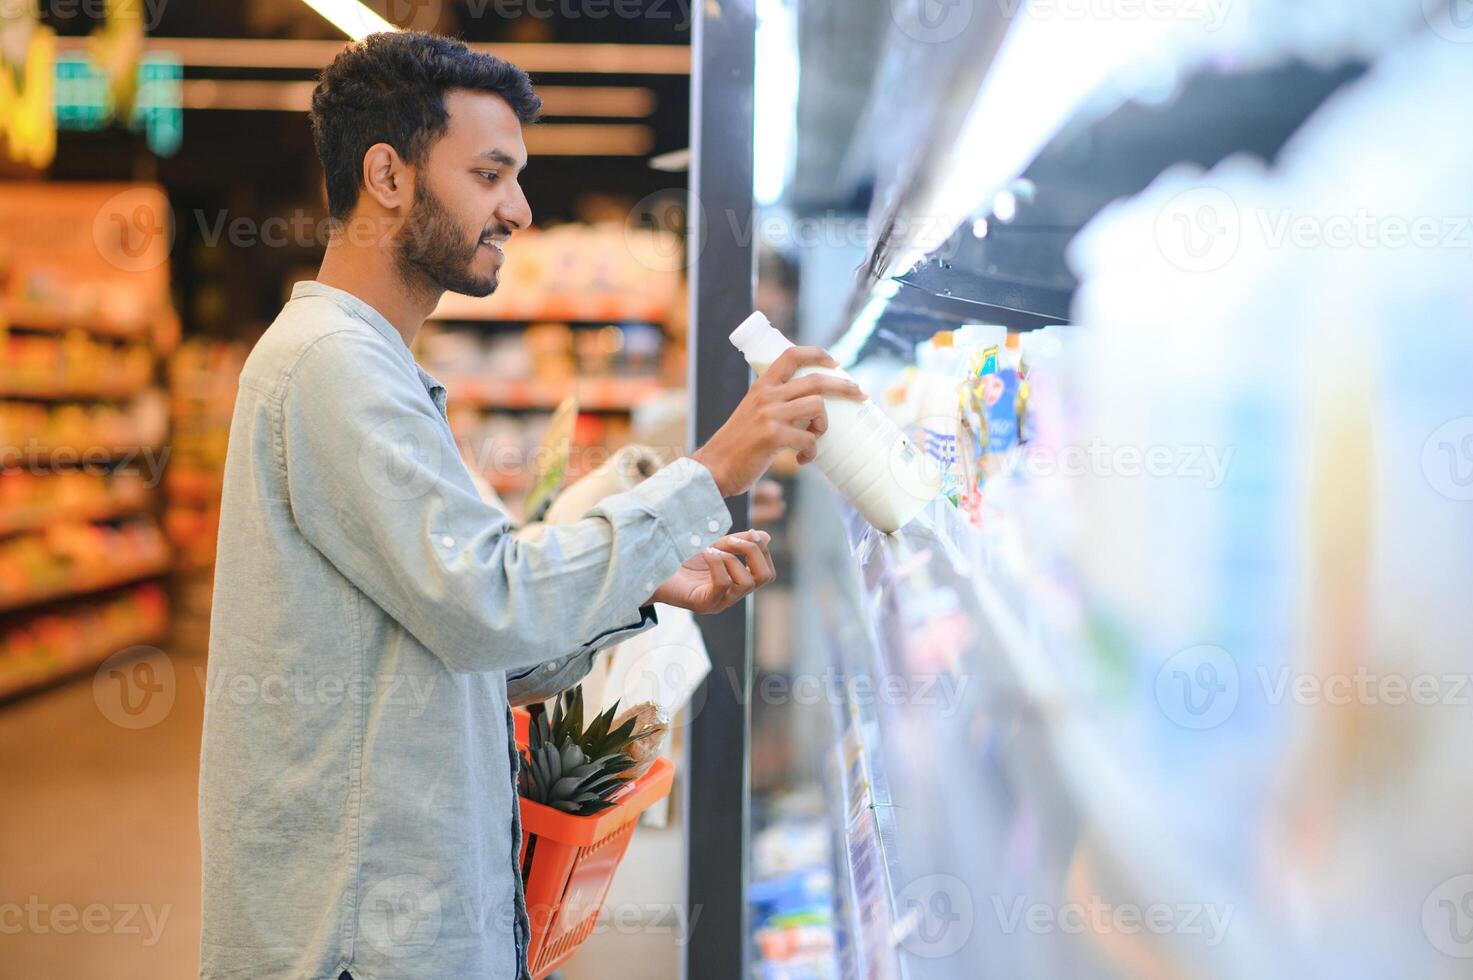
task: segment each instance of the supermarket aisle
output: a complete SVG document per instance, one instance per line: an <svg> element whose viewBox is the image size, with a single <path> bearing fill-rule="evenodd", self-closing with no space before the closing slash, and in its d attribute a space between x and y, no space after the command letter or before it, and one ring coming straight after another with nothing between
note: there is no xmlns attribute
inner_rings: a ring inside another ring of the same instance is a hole
<svg viewBox="0 0 1473 980"><path fill-rule="evenodd" d="M112 722L117 706L95 696L91 674L0 708L0 781L7 803L0 812L0 978L106 977L110 980L168 980L197 975L199 868L196 798L204 648L194 631L164 645L174 674L172 707L159 713L152 704L136 718L153 724L132 731Z"/></svg>

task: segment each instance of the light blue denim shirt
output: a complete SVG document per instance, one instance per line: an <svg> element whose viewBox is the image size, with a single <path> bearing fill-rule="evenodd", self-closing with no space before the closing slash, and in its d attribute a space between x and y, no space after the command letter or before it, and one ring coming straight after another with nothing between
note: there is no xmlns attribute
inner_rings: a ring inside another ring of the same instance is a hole
<svg viewBox="0 0 1473 980"><path fill-rule="evenodd" d="M526 976L527 923L517 864L520 837L509 704L544 698L582 678L595 650L652 626L653 612L639 605L682 563L730 529L729 513L708 470L689 458L676 461L627 493L608 498L576 524L552 527L531 541L515 536L507 515L481 500L457 452L445 415L445 389L419 367L401 337L376 310L347 292L304 281L253 350L241 375L225 472L211 630L200 788L203 889L202 978L336 980L345 969L357 980L512 980Z"/></svg>

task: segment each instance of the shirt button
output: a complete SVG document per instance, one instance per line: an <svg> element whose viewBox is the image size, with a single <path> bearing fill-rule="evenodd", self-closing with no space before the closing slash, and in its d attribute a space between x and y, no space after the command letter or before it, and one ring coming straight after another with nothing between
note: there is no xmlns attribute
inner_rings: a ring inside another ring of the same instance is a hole
<svg viewBox="0 0 1473 980"><path fill-rule="evenodd" d="M440 540L441 545L447 549L453 547L455 543L454 537L445 534Z"/></svg>
<svg viewBox="0 0 1473 980"><path fill-rule="evenodd" d="M720 521L713 519L708 522L708 530L714 533L718 532L720 528Z"/></svg>
<svg viewBox="0 0 1473 980"><path fill-rule="evenodd" d="M702 542L700 536L697 534L692 534L690 538L690 544L694 547L700 547Z"/></svg>
<svg viewBox="0 0 1473 980"><path fill-rule="evenodd" d="M558 665L555 663L548 663L542 668L545 673L552 673L556 671Z"/></svg>

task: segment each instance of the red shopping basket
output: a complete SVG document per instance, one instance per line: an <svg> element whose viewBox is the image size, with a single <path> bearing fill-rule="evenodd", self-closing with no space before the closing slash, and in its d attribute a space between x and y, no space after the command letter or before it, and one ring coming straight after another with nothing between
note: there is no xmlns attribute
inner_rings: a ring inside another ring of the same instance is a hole
<svg viewBox="0 0 1473 980"><path fill-rule="evenodd" d="M612 799L615 805L592 816L575 816L524 798L519 798L522 828L521 862L531 934L528 949L529 972L540 980L567 961L592 932L615 871L625 852L639 816L671 791L674 769L669 760L657 759L648 771L621 789ZM526 713L517 712L516 729L518 745L526 745L528 726Z"/></svg>

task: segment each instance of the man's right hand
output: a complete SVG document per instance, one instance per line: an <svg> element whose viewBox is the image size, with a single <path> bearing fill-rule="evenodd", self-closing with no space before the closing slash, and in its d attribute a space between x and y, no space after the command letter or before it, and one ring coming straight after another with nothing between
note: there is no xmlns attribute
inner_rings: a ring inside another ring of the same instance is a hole
<svg viewBox="0 0 1473 980"><path fill-rule="evenodd" d="M793 378L799 368L837 368L837 363L820 347L793 347L784 352L752 386L726 423L691 457L708 468L723 496L733 496L749 490L768 468L776 455L785 450L796 450L799 464L810 462L816 453L817 439L829 428L823 397L840 397L862 402L867 397L857 384L847 379L819 373Z"/></svg>

